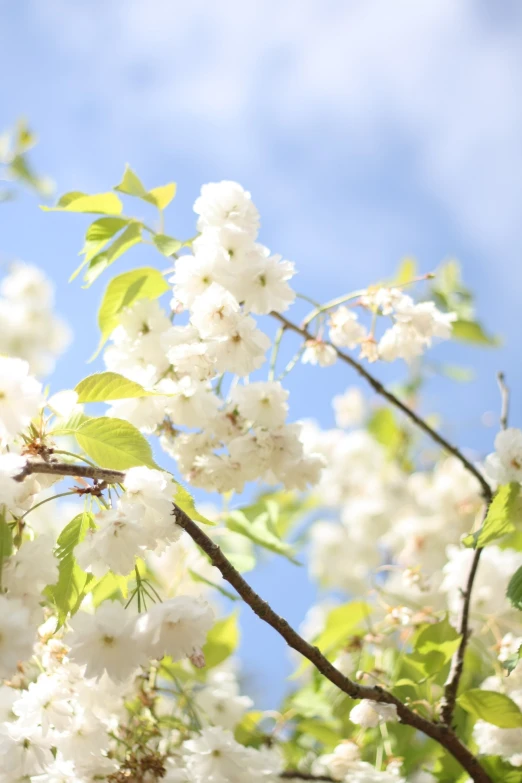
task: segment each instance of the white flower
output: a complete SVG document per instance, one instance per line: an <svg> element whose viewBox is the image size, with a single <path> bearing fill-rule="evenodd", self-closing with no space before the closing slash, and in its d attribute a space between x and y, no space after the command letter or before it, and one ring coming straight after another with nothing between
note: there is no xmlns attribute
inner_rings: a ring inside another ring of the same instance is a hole
<svg viewBox="0 0 522 783"><path fill-rule="evenodd" d="M209 248L204 247L194 255L184 255L176 260L174 274L169 280L173 285L174 304L181 303L184 308L191 308L199 297L214 283L220 283L219 264L226 260L224 248L213 246Z"/></svg>
<svg viewBox="0 0 522 783"><path fill-rule="evenodd" d="M73 761L65 760L59 756L48 765L43 773L31 776L31 783L83 783L84 780L77 776L75 770L75 765Z"/></svg>
<svg viewBox="0 0 522 783"><path fill-rule="evenodd" d="M132 306L125 308L119 315L120 330L123 330L128 338L132 340L136 340L152 332L163 332L169 329L171 324L166 314L159 304L157 300L141 299L132 304Z"/></svg>
<svg viewBox="0 0 522 783"><path fill-rule="evenodd" d="M236 386L231 395L231 399L236 405L241 415L255 426L270 428L278 427L284 424L288 409L287 401L289 394L279 382L273 381L251 383L245 386Z"/></svg>
<svg viewBox="0 0 522 783"><path fill-rule="evenodd" d="M423 354L426 345L426 341L418 331L412 326L408 324L396 323L392 327L385 331L378 345L378 356L385 361L392 361L401 358L408 362Z"/></svg>
<svg viewBox="0 0 522 783"><path fill-rule="evenodd" d="M234 332L241 317L239 304L233 295L222 286L213 282L206 291L197 298L192 306L191 315L191 322L203 338L226 337Z"/></svg>
<svg viewBox="0 0 522 783"><path fill-rule="evenodd" d="M334 347L323 341L313 339L315 340L308 340L302 358L302 362L325 367L333 365L338 357Z"/></svg>
<svg viewBox="0 0 522 783"><path fill-rule="evenodd" d="M522 430L514 428L509 428L498 433L495 439L495 453L490 454L486 459L485 470L488 477L500 484L504 484L512 482L517 482L522 483Z"/></svg>
<svg viewBox="0 0 522 783"><path fill-rule="evenodd" d="M106 601L100 605L93 616L80 611L69 622L70 630L66 636L66 641L70 646L70 658L80 664L85 664L87 677L100 677L104 672L116 682L121 682L131 675L144 661L144 651L133 636L136 618L120 604L116 602Z"/></svg>
<svg viewBox="0 0 522 783"><path fill-rule="evenodd" d="M494 545L485 548L482 554L480 566L475 579L471 601L471 614L478 612L491 616L499 615L510 611L510 605L505 596L508 584L511 577L522 564L522 553L507 549L502 550ZM457 614L460 608L462 592L465 588L471 563L474 553L472 549L466 549L451 545L447 549L448 561L443 569L444 578L440 589L447 594L448 605L452 613Z"/></svg>
<svg viewBox="0 0 522 783"><path fill-rule="evenodd" d="M189 773L189 778L195 783L260 783L265 781L269 782L280 770L280 765L272 754L243 746L234 740L232 733L219 727L211 727L202 730L196 738L184 742L182 747L185 754L186 766Z"/></svg>
<svg viewBox="0 0 522 783"><path fill-rule="evenodd" d="M366 336L366 329L358 322L356 313L345 306L341 306L330 316L330 340L335 345L352 349L356 347Z"/></svg>
<svg viewBox="0 0 522 783"><path fill-rule="evenodd" d="M10 506L17 505L17 501L21 486L19 482L15 481L15 477L21 474L26 465L26 458L15 453L8 452L0 455L0 509L3 504Z"/></svg>
<svg viewBox="0 0 522 783"><path fill-rule="evenodd" d="M12 265L0 286L0 355L16 356L28 362L32 373L39 375L45 375L52 371L55 359L67 346L71 337L68 327L53 314L53 287L42 271L33 266L20 262Z"/></svg>
<svg viewBox="0 0 522 783"><path fill-rule="evenodd" d="M149 434L155 431L157 427L161 424L165 416L166 404L166 398L162 396L154 396L115 401L107 411L105 416L121 419L128 421L143 432Z"/></svg>
<svg viewBox="0 0 522 783"><path fill-rule="evenodd" d="M369 290L361 296L360 300L362 305L373 311L378 311L383 315L390 315L401 302L405 296L398 288L390 288L382 287L377 289Z"/></svg>
<svg viewBox="0 0 522 783"><path fill-rule="evenodd" d="M207 385L186 376L177 382L167 379L161 382L161 390L169 394L165 407L165 411L170 417L174 425L203 428L209 425L216 415L221 402Z"/></svg>
<svg viewBox="0 0 522 783"><path fill-rule="evenodd" d="M508 729L495 726L482 720L478 720L473 729L473 738L481 754L496 755L500 756L515 766L522 766L522 758L521 754L522 742L522 728L514 728ZM510 692L510 698L520 707L522 707L522 690ZM488 684L486 680L482 687Z"/></svg>
<svg viewBox="0 0 522 783"><path fill-rule="evenodd" d="M247 696L240 696L237 680L232 672L220 671L213 670L210 675L206 686L195 695L196 704L203 711L210 722L223 728L233 730L246 711L253 706L253 701Z"/></svg>
<svg viewBox="0 0 522 783"><path fill-rule="evenodd" d="M395 307L395 312L394 316L397 322L410 324L415 331L429 343L432 337L437 337L441 339L449 339L451 336L452 324L457 318L456 313L443 313L437 309L434 303L430 301L415 304L411 298L407 296L403 296Z"/></svg>
<svg viewBox="0 0 522 783"><path fill-rule="evenodd" d="M380 703L374 701L363 699L356 705L352 709L349 717L352 722L365 728L371 728L376 727L379 723L398 720L397 710L396 706L392 704Z"/></svg>
<svg viewBox="0 0 522 783"><path fill-rule="evenodd" d="M333 398L333 405L335 412L336 423L338 427L346 428L356 426L361 424L364 417L366 408L363 395L357 387L350 387L342 395L338 395Z"/></svg>
<svg viewBox="0 0 522 783"><path fill-rule="evenodd" d="M249 316L243 316L229 336L221 341L216 341L213 346L217 372L231 372L241 376L247 375L260 367L265 362L265 355L270 345L270 339L262 332L256 328L256 324L253 318Z"/></svg>
<svg viewBox="0 0 522 783"><path fill-rule="evenodd" d="M56 393L47 400L47 406L58 416L64 419L68 419L76 410L82 410L81 406L77 404L78 398L78 393L73 390L63 390Z"/></svg>
<svg viewBox="0 0 522 783"><path fill-rule="evenodd" d="M287 261L283 261L280 256L270 256L259 261L259 263L246 268L239 280L239 287L233 289L235 294L243 303L246 309L257 314L267 314L273 311L283 312L291 305L295 298L295 293L287 282L295 273L294 263Z"/></svg>
<svg viewBox="0 0 522 783"><path fill-rule="evenodd" d="M335 780L341 781L345 779L354 767L354 764L360 760L360 752L359 747L353 742L348 740L341 743L335 747L332 753L326 756L320 757L319 761L326 766Z"/></svg>
<svg viewBox="0 0 522 783"><path fill-rule="evenodd" d="M41 599L41 591L48 585L54 584L58 578L58 562L53 552L54 542L54 536L44 534L31 541L25 541L14 555L4 564L3 575L3 586L8 589L10 596L14 596L23 600L27 598L34 600L38 603Z"/></svg>
<svg viewBox="0 0 522 783"><path fill-rule="evenodd" d="M183 531L175 523L175 519L173 515L173 486L169 475L160 471L143 467L132 467L126 473L124 483L126 492L119 501L119 507L124 514L137 521L143 531L143 543L148 542L151 548L155 547L157 540L171 542L177 540Z"/></svg>
<svg viewBox="0 0 522 783"><path fill-rule="evenodd" d="M253 237L257 234L259 223L259 216L257 210L251 200L250 194L241 187L238 183L230 181L224 181L217 183L210 183L203 186L201 190L201 194L194 204L194 210L199 216L197 227L200 232L210 226L219 228L229 223L243 230Z"/></svg>
<svg viewBox="0 0 522 783"><path fill-rule="evenodd" d="M129 574L134 568L136 557L142 554L142 550L150 538L150 532L136 519L132 519L119 509L109 509L101 512L95 517L96 527L88 530L84 539L75 549L75 555L80 567L98 577L105 575L109 571L123 575Z"/></svg>
<svg viewBox="0 0 522 783"><path fill-rule="evenodd" d="M37 414L43 404L42 387L40 383L29 374L29 363L20 359L0 356L0 442L10 443L19 432L26 428Z"/></svg>
<svg viewBox="0 0 522 783"><path fill-rule="evenodd" d="M137 619L135 637L141 645L145 645L151 656L161 659L165 655L170 655L175 661L191 656L195 650L199 650L205 642L207 634L212 626L214 619L213 611L206 602L189 596L179 596L151 606L147 613L143 614Z"/></svg>
<svg viewBox="0 0 522 783"><path fill-rule="evenodd" d="M31 627L29 609L18 599L0 595L0 678L8 678L16 672L17 664L25 661L31 657L33 645L36 640L36 627Z"/></svg>
<svg viewBox="0 0 522 783"><path fill-rule="evenodd" d="M67 729L73 713L69 692L59 678L42 673L35 682L29 684L28 689L21 692L20 696L13 706L13 712L19 719L19 726L25 730L31 731L40 725L44 738L52 728L62 732Z"/></svg>

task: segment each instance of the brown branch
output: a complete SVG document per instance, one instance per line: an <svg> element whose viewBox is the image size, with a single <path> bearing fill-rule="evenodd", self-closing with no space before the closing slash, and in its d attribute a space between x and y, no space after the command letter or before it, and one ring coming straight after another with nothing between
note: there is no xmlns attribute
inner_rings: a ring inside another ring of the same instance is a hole
<svg viewBox="0 0 522 783"><path fill-rule="evenodd" d="M491 779L471 752L460 740L449 726L431 721L414 712L392 694L378 686L366 686L353 682L332 665L317 647L312 646L293 629L285 619L275 613L271 606L261 598L243 578L226 557L218 545L201 530L182 509L173 504L173 513L176 522L208 556L212 562L259 618L275 629L287 644L306 658L331 682L353 699L368 699L372 701L395 705L400 722L416 729L440 744L455 758L475 783L492 783ZM22 476L41 472L49 474L80 476L107 481L111 483L122 483L126 475L119 471L109 471L88 466L29 461Z"/></svg>
<svg viewBox="0 0 522 783"><path fill-rule="evenodd" d="M387 389L358 361L331 343L327 343L333 347L340 359L352 367L362 377L367 381L374 391L404 413L420 429L447 452L453 455L479 482L486 505L486 514L493 496L492 489L482 474L462 452L428 424L425 420ZM465 654L470 635L469 618L472 591L481 555L481 549L477 549L474 555L467 581L466 587L462 594L462 603L458 625L461 638L459 647L453 658L448 678L446 683L444 700L441 709L441 714L445 724L450 725L464 665ZM299 334L306 340L315 340L314 336L305 327L296 325L280 314L273 311L271 314L289 329ZM501 421L507 420L508 397L504 390L503 375L498 375L503 397L503 410Z"/></svg>
<svg viewBox="0 0 522 783"><path fill-rule="evenodd" d="M295 770L286 770L279 775L279 779L287 779L294 780L294 779L306 781L316 781L320 782L325 781L331 783L336 783L334 778L327 775L314 775L310 773L306 773Z"/></svg>
<svg viewBox="0 0 522 783"><path fill-rule="evenodd" d="M491 500L492 490L488 483L477 468L473 464L459 449L436 431L426 421L391 392L379 381L358 361L331 343L325 341L329 345L334 348L339 358L350 366L362 377L367 381L374 391L404 413L419 428L446 451L458 459L461 463L476 479L480 484L483 496L488 504ZM317 339L306 329L295 324L279 313L273 312L271 314L289 329L300 335L306 340L313 340Z"/></svg>
<svg viewBox="0 0 522 783"><path fill-rule="evenodd" d="M461 636L459 646L452 659L449 673L445 684L444 697L441 707L441 717L444 723L449 726L451 724L459 686L463 671L466 650L471 633L469 625L469 620L472 591L480 559L483 549L479 548L475 550L472 561L466 587L462 595L462 602L458 624L459 632Z"/></svg>

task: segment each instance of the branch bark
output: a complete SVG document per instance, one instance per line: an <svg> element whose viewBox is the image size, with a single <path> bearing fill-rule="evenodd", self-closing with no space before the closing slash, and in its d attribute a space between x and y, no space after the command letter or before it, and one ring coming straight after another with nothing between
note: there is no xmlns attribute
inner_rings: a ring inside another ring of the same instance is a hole
<svg viewBox="0 0 522 783"><path fill-rule="evenodd" d="M429 425L425 420L387 389L358 361L331 343L327 343L333 347L340 359L352 367L376 392L404 414L420 429L447 452L451 454L473 475L480 485L486 506L485 515L493 498L492 489L482 474L460 450ZM470 635L469 618L472 591L481 556L482 550L478 548L474 555L468 576L467 583L462 595L462 601L458 624L461 639L459 647L454 655L445 687L445 693L441 711L442 720L447 726L451 723L463 668L465 655ZM302 336L305 340L315 340L314 336L303 326L298 326L279 313L270 313L287 328ZM503 374L499 374L498 378L502 396L502 405L501 424L505 427L507 422L508 396Z"/></svg>
<svg viewBox="0 0 522 783"><path fill-rule="evenodd" d="M331 682L353 699L368 699L375 702L395 705L400 721L435 740L455 758L475 783L492 783L491 779L471 752L460 740L453 730L447 725L428 720L410 709L391 693L378 686L364 686L349 679L333 666L317 647L312 646L303 638L256 593L233 566L216 543L177 505L173 503L173 514L176 522L208 556L215 566L260 619L274 628L287 644L306 658ZM58 462L29 461L18 479L22 480L27 475L41 473L63 476L74 476L107 481L111 483L123 483L125 478L124 472Z"/></svg>
<svg viewBox="0 0 522 783"><path fill-rule="evenodd" d="M480 485L484 498L487 503L491 502L492 493L491 488L480 472L466 456L455 446L434 429L412 409L405 404L370 373L366 369L360 362L331 343L327 342L336 352L339 358L353 368L359 375L365 379L377 394L384 398L405 415L420 429L447 452L457 458L466 469L473 475ZM305 328L295 324L279 313L274 312L270 313L288 329L300 335L306 340L315 340L316 338Z"/></svg>

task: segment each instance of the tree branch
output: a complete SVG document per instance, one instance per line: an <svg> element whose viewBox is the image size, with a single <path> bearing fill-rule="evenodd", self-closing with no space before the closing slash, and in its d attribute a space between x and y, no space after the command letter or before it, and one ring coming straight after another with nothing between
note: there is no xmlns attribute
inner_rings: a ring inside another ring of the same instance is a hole
<svg viewBox="0 0 522 783"><path fill-rule="evenodd" d="M331 682L353 699L368 699L372 701L394 705L401 722L416 729L440 744L455 758L475 783L492 783L491 779L474 756L449 726L426 719L409 708L391 693L378 686L366 686L353 682L334 667L318 648L311 645L303 638L257 594L228 560L218 545L204 533L182 509L173 503L173 514L176 522L208 556L212 562L259 618L275 629L288 645L305 657ZM57 462L29 461L19 479L28 475L40 473L75 476L101 480L111 483L122 483L126 475L122 472Z"/></svg>
<svg viewBox="0 0 522 783"><path fill-rule="evenodd" d="M310 773L304 773L297 770L286 770L279 775L279 779L284 779L310 781L315 781L320 782L325 781L329 783L335 783L335 779L327 775L314 775Z"/></svg>
<svg viewBox="0 0 522 783"><path fill-rule="evenodd" d="M404 403L371 374L366 369L360 362L331 343L326 341L336 352L339 358L350 366L362 377L366 380L376 393L384 398L409 418L419 428L446 451L458 459L461 463L476 479L479 483L485 500L489 503L492 497L492 490L488 483L477 468L473 464L460 450L441 435L413 410ZM270 314L289 329L300 335L306 340L315 340L316 338L305 328L295 324L279 313L274 312Z"/></svg>
<svg viewBox="0 0 522 783"><path fill-rule="evenodd" d="M449 673L445 684L444 697L441 707L441 718L446 725L451 725L454 710L459 686L464 667L465 655L470 635L469 620L472 591L480 559L483 549L475 549L467 581L467 584L462 596L462 604L458 624L459 632L461 636L459 646L452 659Z"/></svg>

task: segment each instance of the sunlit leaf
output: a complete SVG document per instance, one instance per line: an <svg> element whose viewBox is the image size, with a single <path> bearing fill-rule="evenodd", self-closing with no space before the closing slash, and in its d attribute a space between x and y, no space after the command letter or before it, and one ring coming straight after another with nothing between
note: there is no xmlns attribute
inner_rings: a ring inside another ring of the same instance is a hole
<svg viewBox="0 0 522 783"><path fill-rule="evenodd" d="M235 650L239 642L239 631L237 617L236 613L232 613L230 616L217 621L207 636L207 640L203 648L203 652L205 656L206 668L212 668L218 665L227 659Z"/></svg>
<svg viewBox="0 0 522 783"><path fill-rule="evenodd" d="M522 712L515 702L505 694L481 689L473 689L464 693L458 697L457 702L462 708L477 718L501 728L522 728Z"/></svg>
<svg viewBox="0 0 522 783"><path fill-rule="evenodd" d="M138 429L128 422L117 418L101 417L91 419L79 427L75 434L79 446L92 460L102 467L123 471L134 466L146 466L152 468L158 468L153 459L150 445L145 437L140 433Z"/></svg>
<svg viewBox="0 0 522 783"><path fill-rule="evenodd" d="M111 372L101 372L89 376L78 383L75 390L78 395L78 403L101 402L133 398L142 398L156 395L155 392L147 391L139 384L117 373Z"/></svg>
<svg viewBox="0 0 522 783"><path fill-rule="evenodd" d="M75 191L64 194L60 199L55 207L42 206L43 211L63 211L83 213L88 213L109 214L116 215L121 214L123 207L121 200L115 194L111 192L90 195L80 192Z"/></svg>

